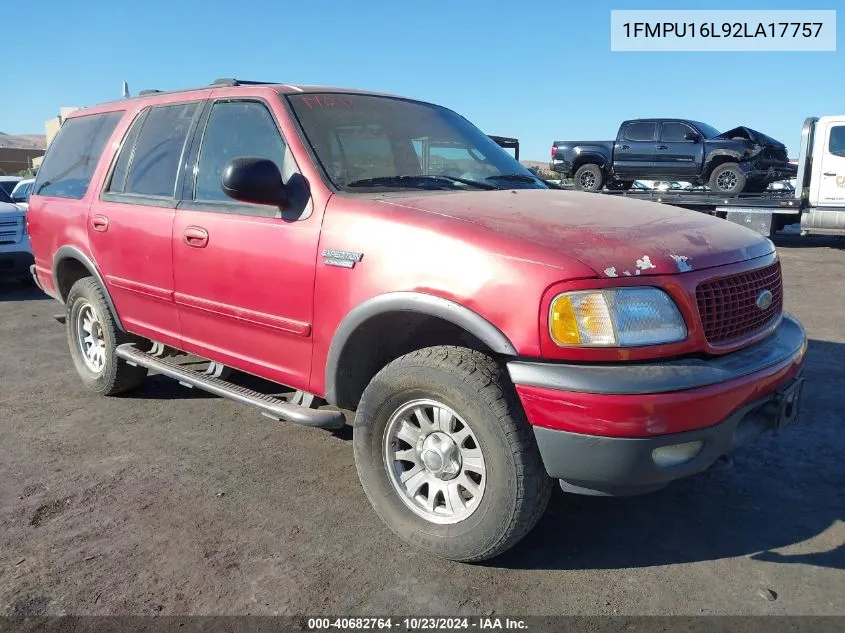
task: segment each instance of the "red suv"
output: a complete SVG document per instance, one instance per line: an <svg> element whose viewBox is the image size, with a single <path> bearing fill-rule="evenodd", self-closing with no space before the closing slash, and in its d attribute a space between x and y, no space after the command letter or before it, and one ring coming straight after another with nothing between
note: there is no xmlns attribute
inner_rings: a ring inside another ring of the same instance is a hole
<svg viewBox="0 0 845 633"><path fill-rule="evenodd" d="M399 97L333 89L219 79L209 87L168 93L155 91L72 113L48 150L31 196L28 220L38 285L65 306L70 355L85 385L104 396L130 390L152 371L255 407L271 417L326 429L344 425L342 409L355 410L353 448L361 483L376 512L404 540L450 560L478 561L498 555L525 536L543 514L555 478L566 491L589 494L633 494L657 490L673 480L703 471L734 447L795 420L807 337L798 321L782 312L782 273L773 243L748 229L700 213L597 194L551 190L466 119L440 106ZM288 396L273 397L245 388L229 375L233 368L289 387ZM208 360L204 372L183 361L186 353Z"/></svg>

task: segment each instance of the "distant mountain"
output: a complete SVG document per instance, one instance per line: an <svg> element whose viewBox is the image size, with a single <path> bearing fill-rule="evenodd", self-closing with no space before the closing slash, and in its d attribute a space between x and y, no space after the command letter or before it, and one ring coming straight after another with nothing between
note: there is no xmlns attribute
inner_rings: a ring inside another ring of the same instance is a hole
<svg viewBox="0 0 845 633"><path fill-rule="evenodd" d="M45 135L10 135L0 132L0 148L35 149L45 150L46 146L46 139Z"/></svg>
<svg viewBox="0 0 845 633"><path fill-rule="evenodd" d="M520 161L525 167L529 168L548 169L548 161L543 162L539 161L525 160Z"/></svg>

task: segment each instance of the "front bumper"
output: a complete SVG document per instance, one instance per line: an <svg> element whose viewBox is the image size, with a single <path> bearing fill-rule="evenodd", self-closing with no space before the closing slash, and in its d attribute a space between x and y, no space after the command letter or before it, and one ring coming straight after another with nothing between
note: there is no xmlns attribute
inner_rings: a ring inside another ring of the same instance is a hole
<svg viewBox="0 0 845 633"><path fill-rule="evenodd" d="M778 431L795 420L798 414L803 380L801 374L807 343L805 332L797 321L786 315L778 329L767 339L751 347L711 360L696 359L622 365L584 365L513 362L507 366L533 430L548 474L560 480L565 490L587 494L618 495L637 494L660 489L671 481L703 471L723 455L769 431ZM699 448L684 461L667 464L656 457L655 449L689 443Z"/></svg>
<svg viewBox="0 0 845 633"><path fill-rule="evenodd" d="M797 177L797 166L789 164L765 167L760 167L752 163L740 163L740 166L743 170L748 180L765 182L769 183L774 182L793 179Z"/></svg>
<svg viewBox="0 0 845 633"><path fill-rule="evenodd" d="M29 270L34 261L32 252L23 251L4 252L0 252L0 277L24 277Z"/></svg>

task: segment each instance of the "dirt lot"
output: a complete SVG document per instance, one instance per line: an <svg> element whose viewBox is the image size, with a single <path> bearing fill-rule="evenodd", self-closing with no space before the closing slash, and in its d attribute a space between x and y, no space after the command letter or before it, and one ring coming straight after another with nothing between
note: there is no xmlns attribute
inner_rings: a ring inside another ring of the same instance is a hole
<svg viewBox="0 0 845 633"><path fill-rule="evenodd" d="M3 286L0 297L0 615L75 614L490 614L845 614L845 414L841 403L845 382L845 243L787 238L778 243L785 269L787 308L803 321L811 337L802 420L777 439L767 437L736 453L731 469L712 471L648 496L626 499L584 498L557 493L537 530L503 558L482 566L447 563L413 551L397 540L370 509L357 481L348 432L336 435L274 422L245 407L193 392L158 376L130 396L102 400L84 391L70 363L63 328L50 317L61 308L32 289Z"/></svg>

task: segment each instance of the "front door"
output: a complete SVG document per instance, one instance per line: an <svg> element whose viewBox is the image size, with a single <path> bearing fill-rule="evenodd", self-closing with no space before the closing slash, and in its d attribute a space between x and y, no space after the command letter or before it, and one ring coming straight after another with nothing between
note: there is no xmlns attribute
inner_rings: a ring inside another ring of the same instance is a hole
<svg viewBox="0 0 845 633"><path fill-rule="evenodd" d="M100 199L95 201L89 213L89 237L92 250L103 272L117 310L126 328L132 332L172 346L180 346L180 329L177 310L173 297L172 232L175 213L177 177L188 135L203 101L197 101L156 106L142 111L135 119L126 136Z"/></svg>
<svg viewBox="0 0 845 633"><path fill-rule="evenodd" d="M269 108L262 101L226 99L212 103L195 153L194 184L177 209L173 233L174 291L181 321L184 350L298 389L307 389L310 378L312 307L320 219L311 213L311 199L303 188L285 209L237 202L227 197L221 189L221 173L228 162L239 157L260 157L275 161L290 189L306 187L301 178L293 178L298 169Z"/></svg>
<svg viewBox="0 0 845 633"><path fill-rule="evenodd" d="M818 207L845 207L845 121L835 122L829 124L824 132L825 136L821 156L821 167L820 176L817 181L818 193Z"/></svg>
<svg viewBox="0 0 845 633"><path fill-rule="evenodd" d="M662 122L659 137L655 150L655 171L661 177L684 179L694 179L700 175L703 162L703 142L699 134L687 124L680 122ZM690 140L689 135L694 135L699 140Z"/></svg>

